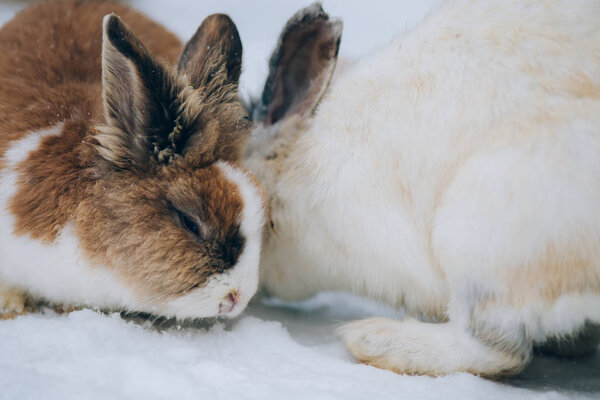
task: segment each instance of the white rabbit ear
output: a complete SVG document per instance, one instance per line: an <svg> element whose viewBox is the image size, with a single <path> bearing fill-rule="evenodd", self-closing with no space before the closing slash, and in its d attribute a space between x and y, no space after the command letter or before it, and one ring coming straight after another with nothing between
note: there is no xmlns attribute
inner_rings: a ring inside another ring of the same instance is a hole
<svg viewBox="0 0 600 400"><path fill-rule="evenodd" d="M150 161L168 158L173 152L172 145L168 143L168 133L173 131L174 125L178 110L177 97L178 91L171 73L154 58L147 49L121 21L116 15L107 15L103 22L102 77L104 113L107 125L101 128L101 133L96 137L100 144L99 151L104 158L121 168L146 168Z"/></svg>
<svg viewBox="0 0 600 400"><path fill-rule="evenodd" d="M192 86L197 89L210 90L210 88L219 89L221 85L232 84L237 85L241 73L242 57L242 44L236 27L232 20L226 14L212 14L204 20L192 38L187 43L180 58L178 65L178 74L187 76Z"/></svg>
<svg viewBox="0 0 600 400"><path fill-rule="evenodd" d="M299 11L288 21L281 34L277 46L270 59L270 70L261 99L260 103L256 105L252 113L253 119L266 125L271 125L293 114L309 114L314 111L326 90L334 71L341 39L343 24L338 20L331 20L318 2Z"/></svg>

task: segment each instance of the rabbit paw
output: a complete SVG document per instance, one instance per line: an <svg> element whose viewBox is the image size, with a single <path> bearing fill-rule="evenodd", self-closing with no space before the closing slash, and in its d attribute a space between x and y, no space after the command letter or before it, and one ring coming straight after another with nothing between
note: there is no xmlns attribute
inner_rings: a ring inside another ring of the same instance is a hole
<svg viewBox="0 0 600 400"><path fill-rule="evenodd" d="M23 291L15 289L10 288L0 285L0 319L12 319L19 315L24 314L26 309L26 295Z"/></svg>
<svg viewBox="0 0 600 400"><path fill-rule="evenodd" d="M394 360L390 360L390 350L396 348L399 343L402 339L398 334L397 326L399 322L383 318L372 318L351 322L340 327L337 332L342 339L349 351L359 362L371 365L379 368L392 370L398 373L416 373L408 367L410 363L409 359L401 360L405 357L397 357L397 351L394 352L396 356Z"/></svg>
<svg viewBox="0 0 600 400"><path fill-rule="evenodd" d="M403 374L416 374L438 376L458 372L466 372L489 377L497 377L514 374L522 370L528 361L531 353L529 346L522 346L524 350L523 354L511 354L485 345L460 326L452 323L425 323L410 319L399 321L382 318L372 318L364 320L352 322L341 327L338 332L353 356L363 363Z"/></svg>

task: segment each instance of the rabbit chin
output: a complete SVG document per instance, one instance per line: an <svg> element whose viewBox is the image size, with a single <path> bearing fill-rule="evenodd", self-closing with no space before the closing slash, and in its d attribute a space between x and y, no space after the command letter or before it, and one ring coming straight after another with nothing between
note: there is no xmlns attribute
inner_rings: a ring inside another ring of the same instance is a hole
<svg viewBox="0 0 600 400"><path fill-rule="evenodd" d="M36 298L43 298L58 304L95 307L105 310L123 310L147 312L171 317L186 318L213 317L219 315L231 317L239 315L257 289L259 256L264 218L264 209L260 194L244 171L223 162L218 163L224 174L239 187L244 202L244 207L240 229L246 240L246 245L235 266L225 273L213 276L205 286L178 298L155 303L145 300L146 295L135 291L127 285L108 267L101 265L92 265L83 257L73 224L67 224L52 244L43 243L25 235L13 236L14 216L7 210L7 204L16 191L17 175L16 168L45 137L60 134L61 125L51 128L33 132L22 139L13 143L0 162L4 166L0 173L0 271L0 285L9 288L24 290ZM220 307L232 291L236 293L236 304Z"/></svg>
<svg viewBox="0 0 600 400"><path fill-rule="evenodd" d="M175 317L179 319L190 318L204 318L217 316L231 318L238 316L244 309L257 290L258 284L258 254L252 256L249 252L231 271L211 277L205 286L180 297L167 302L162 306L153 311L158 314ZM229 294L236 292L237 301L226 309L222 309L222 304L227 303Z"/></svg>

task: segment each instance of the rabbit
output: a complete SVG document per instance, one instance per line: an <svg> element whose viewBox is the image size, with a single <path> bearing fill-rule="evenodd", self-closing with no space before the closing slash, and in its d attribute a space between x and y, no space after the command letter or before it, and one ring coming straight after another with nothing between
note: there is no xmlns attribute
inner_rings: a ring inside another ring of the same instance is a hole
<svg viewBox="0 0 600 400"><path fill-rule="evenodd" d="M342 32L341 21L329 18L318 3L298 12L285 26L269 63L270 69L261 98L248 105L251 118L258 124L245 150L244 164L265 186L271 209L271 228L264 232L260 271L262 285L268 294L288 300L304 299L320 291L348 291L407 311L405 320L374 318L342 324L337 332L353 356L361 362L403 374L441 375L464 372L495 378L519 373L530 362L533 346L568 355L597 351L600 340L600 30L598 26L600 4L597 0L567 1L447 0L434 9L419 25L333 76Z"/></svg>
<svg viewBox="0 0 600 400"><path fill-rule="evenodd" d="M0 29L0 188L0 306L5 317L21 314L29 299L58 305L144 313L177 319L239 316L257 289L259 259L266 209L262 187L240 164L244 142L249 135L250 121L237 96L243 48L235 25L227 15L217 14L207 17L185 47L163 27L124 5L101 1L58 0L35 4L19 13Z"/></svg>

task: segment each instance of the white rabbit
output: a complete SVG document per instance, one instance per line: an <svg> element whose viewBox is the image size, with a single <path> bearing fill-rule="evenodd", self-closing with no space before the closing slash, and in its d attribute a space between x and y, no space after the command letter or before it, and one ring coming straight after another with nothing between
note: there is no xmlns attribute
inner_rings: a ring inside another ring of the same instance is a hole
<svg viewBox="0 0 600 400"><path fill-rule="evenodd" d="M178 39L161 26L125 6L107 1L49 1L26 8L0 29L0 257L0 307L5 317L23 312L25 296L61 304L139 311L180 318L238 315L258 288L258 265L265 210L260 186L239 164L243 143L250 128L247 115L237 98L237 85L241 67L242 47L235 25L227 16L215 14L206 19L184 49L177 66L171 67L183 49ZM131 30L115 15L116 11L131 26Z"/></svg>
<svg viewBox="0 0 600 400"><path fill-rule="evenodd" d="M600 50L600 0L558 0L447 0L415 28L334 78L326 92L337 56L342 24L328 19L318 4L301 11L288 22L270 61L271 69L261 101L253 105L253 116L260 124L246 150L245 163L266 187L272 212L272 231L264 237L260 276L267 291L285 299L302 299L324 289L349 291L402 308L418 320L369 319L344 325L339 332L353 355L360 361L401 373L439 375L462 371L493 377L518 373L528 364L535 344L574 354L597 349L600 338Z"/></svg>

